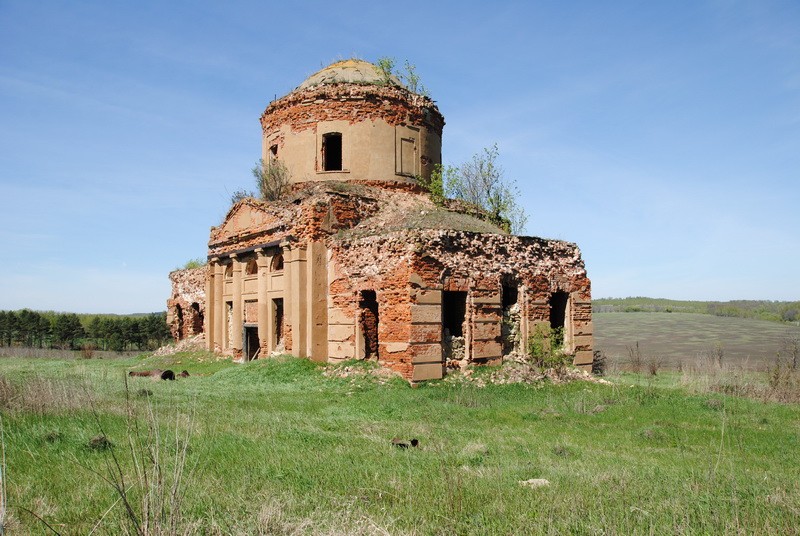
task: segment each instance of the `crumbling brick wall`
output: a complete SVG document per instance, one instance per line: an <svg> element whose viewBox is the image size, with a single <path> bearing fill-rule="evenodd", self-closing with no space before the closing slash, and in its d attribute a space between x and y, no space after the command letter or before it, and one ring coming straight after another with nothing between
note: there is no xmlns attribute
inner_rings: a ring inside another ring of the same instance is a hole
<svg viewBox="0 0 800 536"><path fill-rule="evenodd" d="M167 321L173 338L177 341L204 332L205 306L205 286L207 278L208 266L193 269L175 270L169 274L172 290L171 295L167 302Z"/></svg>
<svg viewBox="0 0 800 536"><path fill-rule="evenodd" d="M442 313L448 293L467 293L463 338L466 346L463 363L453 362L451 366L498 361L502 356L502 287L513 281L523 296L526 307L519 307L521 315L530 323L549 321L551 295L559 291L571 295L573 306L567 321L573 334L571 350L585 359L585 353L591 350L590 284L577 246L567 242L528 237L446 230L408 230L366 237L331 241L332 260L340 277L332 281L333 309L353 318L347 302L354 302L358 291L368 288L376 291L378 297L381 346L395 350L381 352L381 362L410 378L414 375L414 365L434 368L443 361L441 350L449 342L443 340Z"/></svg>
<svg viewBox="0 0 800 536"><path fill-rule="evenodd" d="M391 125L409 124L424 125L441 137L444 124L444 119L435 104L430 98L412 93L404 89L394 86L342 84L343 85L325 85L294 91L270 104L262 115L260 121L264 133L279 133L281 126L289 126L294 132L315 128L320 122L343 120L353 123L369 120L382 120Z"/></svg>

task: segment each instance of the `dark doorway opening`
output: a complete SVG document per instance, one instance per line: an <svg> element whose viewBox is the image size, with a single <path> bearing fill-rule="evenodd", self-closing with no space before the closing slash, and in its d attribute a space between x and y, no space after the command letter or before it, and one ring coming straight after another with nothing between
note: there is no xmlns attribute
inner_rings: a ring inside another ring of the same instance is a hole
<svg viewBox="0 0 800 536"><path fill-rule="evenodd" d="M192 334L198 334L203 332L204 321L204 317L200 310L200 306L197 302L193 302L190 307L192 311Z"/></svg>
<svg viewBox="0 0 800 536"><path fill-rule="evenodd" d="M243 354L247 362L258 358L260 351L260 345L257 325L244 325L244 343Z"/></svg>
<svg viewBox="0 0 800 536"><path fill-rule="evenodd" d="M559 291L552 294L549 301L550 309L550 326L553 333L553 339L551 344L552 348L558 348L564 345L564 331L566 320L566 316L569 294L563 291Z"/></svg>
<svg viewBox="0 0 800 536"><path fill-rule="evenodd" d="M502 287L502 305L503 309L507 309L517 304L518 300L518 289L516 285L508 284L503 284Z"/></svg>
<svg viewBox="0 0 800 536"><path fill-rule="evenodd" d="M461 364L466 356L466 342L464 336L464 324L466 316L466 303L467 293L462 291L443 291L442 296L442 346L444 358L448 366L455 367Z"/></svg>
<svg viewBox="0 0 800 536"><path fill-rule="evenodd" d="M462 291L444 291L442 295L442 326L446 334L455 337L464 337L464 332L463 326L466 315L466 303L467 293Z"/></svg>
<svg viewBox="0 0 800 536"><path fill-rule="evenodd" d="M330 133L324 134L322 138L322 149L323 171L342 171L342 133Z"/></svg>
<svg viewBox="0 0 800 536"><path fill-rule="evenodd" d="M501 336L503 356L520 350L520 325L521 315L518 300L519 295L518 288L515 284L502 284L502 315Z"/></svg>
<svg viewBox="0 0 800 536"><path fill-rule="evenodd" d="M282 298L277 298L272 300L273 314L273 323L274 344L276 348L283 348L284 340L283 342L284 334L284 307Z"/></svg>
<svg viewBox="0 0 800 536"><path fill-rule="evenodd" d="M365 359L378 359L379 355L378 330L378 324L379 320L378 313L378 305L375 291L371 290L366 290L361 292L359 304L361 329L364 337Z"/></svg>

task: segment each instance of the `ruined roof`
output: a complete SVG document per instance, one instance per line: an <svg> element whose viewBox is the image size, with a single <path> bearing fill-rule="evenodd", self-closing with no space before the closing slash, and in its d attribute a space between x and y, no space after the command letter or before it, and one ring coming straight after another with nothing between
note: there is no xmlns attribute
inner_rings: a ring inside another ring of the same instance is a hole
<svg viewBox="0 0 800 536"><path fill-rule="evenodd" d="M387 84L404 87L402 83L395 76L390 75L388 81L384 73L375 65L367 61L356 59L349 59L336 62L324 68L307 78L296 90L301 90L328 84L349 83L363 85L383 85Z"/></svg>

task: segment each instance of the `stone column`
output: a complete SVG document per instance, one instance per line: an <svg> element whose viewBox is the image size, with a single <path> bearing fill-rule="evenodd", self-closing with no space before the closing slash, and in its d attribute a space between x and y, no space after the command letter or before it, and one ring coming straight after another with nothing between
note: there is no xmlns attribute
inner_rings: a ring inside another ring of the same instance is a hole
<svg viewBox="0 0 800 536"><path fill-rule="evenodd" d="M224 266L220 263L218 258L212 260L214 273L213 288L214 301L213 306L213 326L211 330L213 334L213 351L224 351L224 330L227 323L227 320L224 308L225 304L223 295L224 285Z"/></svg>
<svg viewBox="0 0 800 536"><path fill-rule="evenodd" d="M284 277L290 285L285 294L285 303L290 303L291 307L288 316L291 329L291 336L292 344L291 355L298 357L308 357L306 333L307 323L307 301L306 288L307 282L306 257L307 251L305 245L301 244L290 250L290 256L284 256Z"/></svg>
<svg viewBox="0 0 800 536"><path fill-rule="evenodd" d="M233 303L232 320L232 333L230 333L230 348L233 352L235 357L241 357L243 346L242 340L243 322L242 275L242 264L237 256L234 253L231 257L233 265L232 299Z"/></svg>
<svg viewBox="0 0 800 536"><path fill-rule="evenodd" d="M262 358L268 356L271 351L273 346L271 325L269 316L271 311L268 295L269 288L268 283L270 275L269 272L269 265L270 257L266 256L264 249L260 249L256 251L257 256L258 276L258 311L257 309L259 345L261 349L260 353Z"/></svg>

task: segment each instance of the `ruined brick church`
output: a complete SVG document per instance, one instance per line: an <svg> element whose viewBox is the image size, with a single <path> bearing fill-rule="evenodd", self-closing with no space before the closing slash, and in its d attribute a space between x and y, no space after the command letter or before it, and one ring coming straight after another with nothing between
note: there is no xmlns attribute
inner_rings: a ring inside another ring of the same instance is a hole
<svg viewBox="0 0 800 536"><path fill-rule="evenodd" d="M428 176L440 161L444 119L432 99L414 93L370 63L358 60L339 61L312 75L291 93L270 103L261 117L263 159L267 166L280 160L290 173L291 191L278 202L246 198L234 203L221 225L211 228L206 267L171 272L172 295L168 302L168 320L177 339L204 332L206 348L247 361L279 352L329 362L351 359L374 359L412 381L442 378L450 367L500 362L504 356L521 350L538 323L563 329L564 345L578 367L589 368L592 362L590 283L577 245L563 241L510 235L477 215L474 209L451 201L437 207L415 179Z"/></svg>

